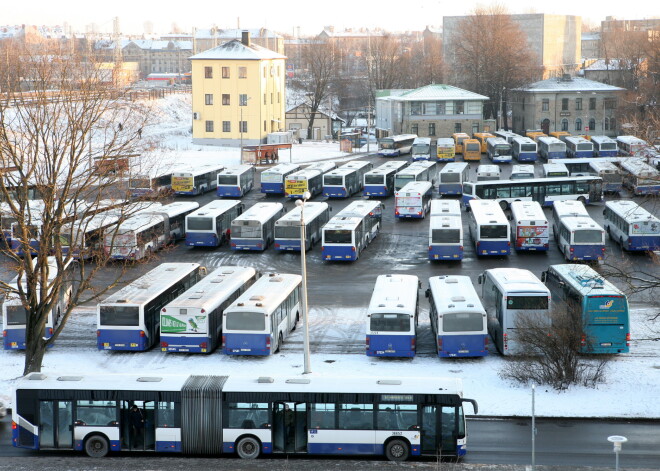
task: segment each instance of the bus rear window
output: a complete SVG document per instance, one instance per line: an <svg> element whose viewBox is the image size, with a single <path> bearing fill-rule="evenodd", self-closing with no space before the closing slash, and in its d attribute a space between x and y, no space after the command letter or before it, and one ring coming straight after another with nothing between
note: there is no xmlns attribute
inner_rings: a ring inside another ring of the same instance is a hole
<svg viewBox="0 0 660 471"><path fill-rule="evenodd" d="M187 229L192 231L199 230L212 230L213 223L211 218L201 217L187 217Z"/></svg>
<svg viewBox="0 0 660 471"><path fill-rule="evenodd" d="M460 243L460 230L456 229L433 229L432 232L432 243Z"/></svg>
<svg viewBox="0 0 660 471"><path fill-rule="evenodd" d="M518 309L541 310L548 310L548 295L543 295L541 296L507 296L507 309Z"/></svg>
<svg viewBox="0 0 660 471"><path fill-rule="evenodd" d="M458 173L441 173L440 176L440 181L444 183L449 183L460 182L460 174Z"/></svg>
<svg viewBox="0 0 660 471"><path fill-rule="evenodd" d="M139 326L139 308L135 306L100 306L100 324L104 326Z"/></svg>
<svg viewBox="0 0 660 471"><path fill-rule="evenodd" d="M409 332L411 329L411 318L409 314L391 313L373 313L370 318L370 331L389 332Z"/></svg>
<svg viewBox="0 0 660 471"><path fill-rule="evenodd" d="M598 230L576 230L573 234L573 243L584 243L603 244L603 233Z"/></svg>
<svg viewBox="0 0 660 471"><path fill-rule="evenodd" d="M508 239L508 226L504 225L481 225L480 228L480 238L485 239Z"/></svg>
<svg viewBox="0 0 660 471"><path fill-rule="evenodd" d="M276 239L295 239L299 240L301 236L301 230L299 225L297 226L275 226L275 231L274 229Z"/></svg>
<svg viewBox="0 0 660 471"><path fill-rule="evenodd" d="M343 184L343 180L342 176L327 176L327 174L324 178L324 182L323 180L324 185L341 185Z"/></svg>
<svg viewBox="0 0 660 471"><path fill-rule="evenodd" d="M332 244L352 244L352 231L348 230L325 230L324 233L324 242Z"/></svg>
<svg viewBox="0 0 660 471"><path fill-rule="evenodd" d="M237 178L239 178L235 175L218 175L217 180L217 184L220 185L237 185Z"/></svg>
<svg viewBox="0 0 660 471"><path fill-rule="evenodd" d="M522 152L536 152L536 145L532 144L522 144L520 150Z"/></svg>
<svg viewBox="0 0 660 471"><path fill-rule="evenodd" d="M226 320L225 322L227 330L246 331L264 331L266 326L265 321L266 317L263 312L230 312L226 314Z"/></svg>
<svg viewBox="0 0 660 471"><path fill-rule="evenodd" d="M384 184L382 175L365 175L365 178L364 183L367 184Z"/></svg>
<svg viewBox="0 0 660 471"><path fill-rule="evenodd" d="M25 325L27 320L26 309L21 305L19 306L6 306L7 318L7 325Z"/></svg>
<svg viewBox="0 0 660 471"><path fill-rule="evenodd" d="M442 332L474 332L483 331L485 319L482 313L451 313L442 315Z"/></svg>

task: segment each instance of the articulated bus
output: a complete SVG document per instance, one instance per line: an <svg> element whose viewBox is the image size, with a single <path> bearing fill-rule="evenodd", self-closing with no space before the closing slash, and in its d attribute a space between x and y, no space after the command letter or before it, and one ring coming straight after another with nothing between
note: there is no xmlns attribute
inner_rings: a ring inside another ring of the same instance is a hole
<svg viewBox="0 0 660 471"><path fill-rule="evenodd" d="M517 137L512 140L512 157L516 159L519 162L534 162L537 160L538 152L538 143L527 137Z"/></svg>
<svg viewBox="0 0 660 471"><path fill-rule="evenodd" d="M105 234L104 247L106 255L115 260L130 260L134 261L149 257L155 252L166 246L170 240L167 219L165 215L153 213L139 213L128 218L115 229Z"/></svg>
<svg viewBox="0 0 660 471"><path fill-rule="evenodd" d="M463 142L463 157L464 161L480 161L481 157L481 145L477 139L465 139Z"/></svg>
<svg viewBox="0 0 660 471"><path fill-rule="evenodd" d="M660 219L633 201L626 200L606 202L604 212L604 227L611 240L616 241L624 251L655 251L660 250Z"/></svg>
<svg viewBox="0 0 660 471"><path fill-rule="evenodd" d="M432 197L433 185L429 182L423 181L409 182L400 190L395 193L395 218L399 219L412 218L419 218L424 219L429 211Z"/></svg>
<svg viewBox="0 0 660 471"><path fill-rule="evenodd" d="M60 326L64 313L68 307L72 294L76 268L75 262L69 260L64 263L64 276L59 272L55 257L48 257L46 275L44 280L39 273L34 273L37 277L37 295L40 299L42 282L45 282L47 294L46 302L52 296L52 307L46 318L43 334L44 339L50 339ZM12 291L5 291L2 306L2 324L3 346L5 350L26 350L26 332L29 308L24 305L18 292L20 282L22 289L28 298L26 274L23 274L21 278L17 276L8 284ZM54 292L56 280L60 274L58 291ZM37 260L36 257L33 261L33 267L37 269Z"/></svg>
<svg viewBox="0 0 660 471"><path fill-rule="evenodd" d="M594 163L600 163L605 162L615 164L617 164L627 158L615 157L594 157L590 158L557 159L549 159L547 163L561 163L566 166L571 176L589 176L587 175L597 176L591 164Z"/></svg>
<svg viewBox="0 0 660 471"><path fill-rule="evenodd" d="M590 173L603 179L603 191L611 193L620 193L623 188L623 176L619 168L612 162L603 162L598 159L590 159L589 166Z"/></svg>
<svg viewBox="0 0 660 471"><path fill-rule="evenodd" d="M462 260L464 251L463 238L463 230L462 217L459 200L432 200L430 213L428 257L430 261L449 260Z"/></svg>
<svg viewBox="0 0 660 471"><path fill-rule="evenodd" d="M638 156L645 149L650 145L647 142L634 136L617 136L616 140L619 153L619 155L624 156Z"/></svg>
<svg viewBox="0 0 660 471"><path fill-rule="evenodd" d="M588 214L583 204L579 201L555 201L553 208L553 233L558 246L566 260L572 261L579 260L592 261L603 260L605 252L605 231Z"/></svg>
<svg viewBox="0 0 660 471"><path fill-rule="evenodd" d="M274 229L275 223L284 213L284 208L282 203L257 203L244 212L231 222L231 250L243 250L262 251L268 248L274 240Z"/></svg>
<svg viewBox="0 0 660 471"><path fill-rule="evenodd" d="M296 206L286 214L275 222L274 235L274 249L282 251L301 251L301 206ZM322 235L321 231L323 227L330 219L330 208L328 204L324 202L306 202L303 207L304 211L305 238L304 247L305 251L310 250L315 244L321 240Z"/></svg>
<svg viewBox="0 0 660 471"><path fill-rule="evenodd" d="M550 266L548 270L542 273L542 278L552 294L553 302L560 306L565 310L582 320L583 333L580 352L590 354L605 354L628 353L631 339L628 301L624 293L594 270L587 265L562 264Z"/></svg>
<svg viewBox="0 0 660 471"><path fill-rule="evenodd" d="M564 159L567 157L566 150L566 143L554 137L541 137L537 140L538 148L538 153L540 157L546 160L553 159Z"/></svg>
<svg viewBox="0 0 660 471"><path fill-rule="evenodd" d="M514 139L518 137L523 137L518 134L513 132L514 131L507 131L503 129L501 129L494 132L493 131L494 137L498 137L504 139L507 143L511 145Z"/></svg>
<svg viewBox="0 0 660 471"><path fill-rule="evenodd" d="M169 232L168 241L169 242L185 239L186 237L186 224L185 224L187 216L195 211L199 208L199 203L191 201L177 201L147 211L147 212L164 216L166 223L166 233Z"/></svg>
<svg viewBox="0 0 660 471"><path fill-rule="evenodd" d="M378 276L376 281L367 312L366 323L366 356L409 357L414 357L416 352L416 334L418 322L419 308L418 292L420 284L418 277L413 275L390 274Z"/></svg>
<svg viewBox="0 0 660 471"><path fill-rule="evenodd" d="M129 176L128 186L131 198L145 198L166 195L172 192L172 171L157 170L153 175L145 174L137 174Z"/></svg>
<svg viewBox="0 0 660 471"><path fill-rule="evenodd" d="M189 375L79 375L31 373L17 383L13 393L12 428L12 443L14 447L47 450L77 450L95 458L106 456L109 451L167 452L176 454L237 456L244 459L254 459L260 456L292 454L349 456L370 454L385 457L392 461L405 461L411 457L464 456L467 450L467 430L463 403L470 403L476 415L477 402L463 397L463 388L461 379L429 376L423 378L405 377L310 376L276 377L250 375L245 377ZM132 434L130 409L136 405L144 417L144 427Z"/></svg>
<svg viewBox="0 0 660 471"><path fill-rule="evenodd" d="M469 229L475 246L477 256L496 256L509 255L511 242L510 231L510 227L507 219L499 204L493 200L469 200L470 213L469 218Z"/></svg>
<svg viewBox="0 0 660 471"><path fill-rule="evenodd" d="M431 328L436 340L436 350L439 357L480 357L488 355L488 341L487 316L472 282L468 276L443 276L429 277L429 288L426 292L430 305L429 313Z"/></svg>
<svg viewBox="0 0 660 471"><path fill-rule="evenodd" d="M248 288L254 283L259 276L255 269L247 267L221 266L216 269L175 299L171 301L160 310L160 344L162 352L212 353L221 341L223 311L231 304Z"/></svg>
<svg viewBox="0 0 660 471"><path fill-rule="evenodd" d="M374 167L370 162L357 160L347 163L336 169L326 173L323 176L323 196L330 197L346 198L363 189L364 175Z"/></svg>
<svg viewBox="0 0 660 471"><path fill-rule="evenodd" d="M285 179L285 196L289 198L302 198L307 191L313 197L321 193L323 189L323 175L328 172L336 168L336 164L332 162L318 162L306 168L291 174Z"/></svg>
<svg viewBox="0 0 660 471"><path fill-rule="evenodd" d="M540 204L534 201L515 201L511 203L511 218L513 226L512 234L515 251L547 251L549 248L549 223Z"/></svg>
<svg viewBox="0 0 660 471"><path fill-rule="evenodd" d="M417 137L414 141L412 145L411 152L411 161L426 160L431 160L431 152L432 148L431 143L431 138L425 137Z"/></svg>
<svg viewBox="0 0 660 471"><path fill-rule="evenodd" d="M271 273L260 278L228 307L224 310L222 328L222 344L223 352L230 355L270 355L279 351L284 341L295 328L300 316L301 288L302 276L294 274Z"/></svg>
<svg viewBox="0 0 660 471"><path fill-rule="evenodd" d="M463 154L464 149L463 146L463 141L466 139L470 139L470 137L467 133L459 132L457 133L452 134L452 138L454 142L455 149L455 153L458 154Z"/></svg>
<svg viewBox="0 0 660 471"><path fill-rule="evenodd" d="M478 281L482 286L482 301L488 316L488 330L497 348L502 355L506 355L526 353L517 341L517 334L520 328L520 322L527 318L535 324L544 324L551 325L550 313L551 291L530 271L517 268L495 268L486 270L478 277Z"/></svg>
<svg viewBox="0 0 660 471"><path fill-rule="evenodd" d="M389 161L372 170L364 174L364 185L363 196L367 198L376 196L381 197L386 197L394 194L394 182L396 173L408 166L408 162L400 161Z"/></svg>
<svg viewBox="0 0 660 471"><path fill-rule="evenodd" d="M260 178L261 192L268 194L279 194L284 195L285 191L285 182L288 176L300 170L300 165L289 163L283 163L262 171Z"/></svg>
<svg viewBox="0 0 660 471"><path fill-rule="evenodd" d="M217 180L216 195L219 197L228 197L241 198L253 188L256 170L253 165L242 165L235 167L227 167L217 174Z"/></svg>
<svg viewBox="0 0 660 471"><path fill-rule="evenodd" d="M108 297L97 305L97 346L99 350L146 351L157 343L159 335L160 309L182 294L201 279L203 270L198 263L163 263L149 272Z"/></svg>
<svg viewBox="0 0 660 471"><path fill-rule="evenodd" d="M416 134L402 134L379 139L378 142L379 146L378 155L392 157L400 156L411 152L413 143L417 136Z"/></svg>
<svg viewBox="0 0 660 471"><path fill-rule="evenodd" d="M455 143L453 139L449 138L439 138L436 142L436 152L437 156L436 161L439 162L455 162Z"/></svg>
<svg viewBox="0 0 660 471"><path fill-rule="evenodd" d="M620 165L623 172L623 186L629 189L635 196L642 195L660 195L660 171L640 159L634 159L627 159L621 162Z"/></svg>
<svg viewBox="0 0 660 471"><path fill-rule="evenodd" d="M618 155L617 141L607 136L591 136L590 140L593 144L594 148L594 157L617 157Z"/></svg>
<svg viewBox="0 0 660 471"><path fill-rule="evenodd" d="M420 161L412 164L396 173L394 180L394 189L397 191L404 187L408 183L416 181L427 181L434 184L437 177L438 168L435 162Z"/></svg>
<svg viewBox="0 0 660 471"><path fill-rule="evenodd" d="M479 141L481 148L481 153L487 153L487 139L493 137L498 137L493 134L485 132L481 133L475 133L473 134L473 138Z"/></svg>
<svg viewBox="0 0 660 471"><path fill-rule="evenodd" d="M594 146L592 142L580 136L571 136L565 138L566 150L567 154L567 158L590 158L594 157Z"/></svg>
<svg viewBox="0 0 660 471"><path fill-rule="evenodd" d="M379 233L382 217L383 204L375 199L370 201L354 201L334 216L330 220L323 228L322 247L322 259L326 261L354 261L358 259L361 253Z"/></svg>
<svg viewBox="0 0 660 471"><path fill-rule="evenodd" d="M511 145L505 140L499 137L487 139L487 153L490 160L495 163L510 163L512 159L512 150Z"/></svg>
<svg viewBox="0 0 660 471"><path fill-rule="evenodd" d="M202 165L193 169L182 171L175 171L172 175L172 189L176 195L196 195L215 190L217 186L217 176L225 167L221 165Z"/></svg>
<svg viewBox="0 0 660 471"><path fill-rule="evenodd" d="M468 163L462 162L451 162L444 165L444 167L440 170L438 178L438 191L440 195L462 195L463 184L468 181L469 177L470 167Z"/></svg>
<svg viewBox="0 0 660 471"><path fill-rule="evenodd" d="M514 164L512 166L511 173L509 177L510 180L526 180L535 178L535 172L534 165L530 164Z"/></svg>
<svg viewBox="0 0 660 471"><path fill-rule="evenodd" d="M185 245L197 247L218 247L229 241L231 236L231 231L230 229L232 221L242 214L245 205L239 200L215 200L187 215L185 219Z"/></svg>
<svg viewBox="0 0 660 471"><path fill-rule="evenodd" d="M564 177L569 177L569 171L567 167L564 163L546 163L542 165L542 174L543 178Z"/></svg>

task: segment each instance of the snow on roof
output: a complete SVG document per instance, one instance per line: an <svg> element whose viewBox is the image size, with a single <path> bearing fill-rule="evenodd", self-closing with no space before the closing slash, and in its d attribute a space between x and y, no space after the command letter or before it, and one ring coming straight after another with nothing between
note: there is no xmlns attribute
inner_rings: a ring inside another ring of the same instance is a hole
<svg viewBox="0 0 660 471"><path fill-rule="evenodd" d="M206 59L233 60L237 59L244 60L284 59L287 57L271 50L252 43L248 46L242 43L240 39L235 39L218 46L195 55L190 58L192 60Z"/></svg>
<svg viewBox="0 0 660 471"><path fill-rule="evenodd" d="M582 33L581 35L581 39L582 41L589 40L600 40L600 33L598 32L590 32L588 33Z"/></svg>
<svg viewBox="0 0 660 471"><path fill-rule="evenodd" d="M317 109L317 112L326 116L333 120L339 120L345 123L347 121L340 117L334 112L322 106ZM305 103L296 104L289 106L284 113L288 113L302 106L307 106L309 109L309 105Z"/></svg>
<svg viewBox="0 0 660 471"><path fill-rule="evenodd" d="M251 38L281 38L282 36L271 30L264 28L242 29L227 29L211 28L209 29L197 29L195 32L195 39L211 39L215 38L228 39L241 39L243 31L249 31Z"/></svg>
<svg viewBox="0 0 660 471"><path fill-rule="evenodd" d="M337 38L364 38L385 36L385 32L381 30L377 30L361 29L360 30L346 29L343 31L334 31L334 28L324 28L321 34L324 34L330 37Z"/></svg>
<svg viewBox="0 0 660 471"><path fill-rule="evenodd" d="M586 91L620 91L626 89L579 77L572 77L568 80L557 77L536 82L526 87L517 88L516 91L533 92L559 92L563 91L567 92Z"/></svg>
<svg viewBox="0 0 660 471"><path fill-rule="evenodd" d="M447 100L488 100L488 97L466 90L448 85L440 84L431 84L417 89L405 91L399 95L392 94L384 98L392 100L403 101Z"/></svg>
<svg viewBox="0 0 660 471"><path fill-rule="evenodd" d="M156 40L145 40L137 39L131 41L122 47L126 47L128 44L132 43L141 49L150 50L164 50L169 49L184 50L188 50L192 51L192 41L178 41Z"/></svg>

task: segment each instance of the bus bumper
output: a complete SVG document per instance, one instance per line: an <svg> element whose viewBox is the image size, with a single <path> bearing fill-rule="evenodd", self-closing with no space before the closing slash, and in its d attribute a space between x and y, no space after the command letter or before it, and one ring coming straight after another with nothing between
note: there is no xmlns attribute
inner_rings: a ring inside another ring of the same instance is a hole
<svg viewBox="0 0 660 471"><path fill-rule="evenodd" d="M5 350L24 350L26 347L26 328L16 328L14 329L9 329L3 330L3 345Z"/></svg>
<svg viewBox="0 0 660 471"><path fill-rule="evenodd" d="M179 336L165 336L161 335L160 342L161 351L166 352L197 353L210 353L215 346L210 337L194 337L194 338Z"/></svg>
<svg viewBox="0 0 660 471"><path fill-rule="evenodd" d="M131 330L121 330L99 329L97 332L97 349L102 350L133 351L144 351L150 348L149 340L143 331Z"/></svg>
<svg viewBox="0 0 660 471"><path fill-rule="evenodd" d="M250 251L263 251L267 248L262 241L250 241L239 239L232 239L231 244L231 250Z"/></svg>

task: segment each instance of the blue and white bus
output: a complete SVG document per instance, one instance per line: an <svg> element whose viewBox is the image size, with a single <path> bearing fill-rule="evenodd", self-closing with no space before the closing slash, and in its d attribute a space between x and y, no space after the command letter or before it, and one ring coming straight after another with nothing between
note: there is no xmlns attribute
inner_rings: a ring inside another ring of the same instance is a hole
<svg viewBox="0 0 660 471"><path fill-rule="evenodd" d="M487 138L487 153L488 157L492 162L497 163L510 163L512 160L512 149L511 144L506 141L506 140L499 137L492 138Z"/></svg>
<svg viewBox="0 0 660 471"><path fill-rule="evenodd" d="M417 138L417 134L402 134L379 139L378 142L379 146L378 155L390 157L396 157L411 152L413 142Z"/></svg>
<svg viewBox="0 0 660 471"><path fill-rule="evenodd" d="M629 200L607 201L603 212L604 218L604 227L611 240L616 241L624 251L655 251L660 250L660 219L635 202Z"/></svg>
<svg viewBox="0 0 660 471"><path fill-rule="evenodd" d="M417 137L413 142L411 149L411 161L431 160L431 156L432 146L431 138L427 137Z"/></svg>
<svg viewBox="0 0 660 471"><path fill-rule="evenodd" d="M639 156L643 150L647 148L649 145L647 142L641 139L634 136L617 136L616 140L619 153L619 155L624 156Z"/></svg>
<svg viewBox="0 0 660 471"><path fill-rule="evenodd" d="M418 292L420 284L418 277L413 275L390 274L378 276L376 281L367 312L366 327L366 356L409 357L414 357L416 352L416 334L418 322L419 306Z"/></svg>
<svg viewBox="0 0 660 471"><path fill-rule="evenodd" d="M99 350L146 351L158 342L159 333L160 310L167 304L182 294L201 279L203 270L198 263L163 263L149 272L108 297L97 305L97 346Z"/></svg>
<svg viewBox="0 0 660 471"><path fill-rule="evenodd" d="M430 261L462 260L464 251L462 218L460 206L460 202L456 200L432 200L430 213L428 257Z"/></svg>
<svg viewBox="0 0 660 471"><path fill-rule="evenodd" d="M243 213L244 207L243 203L238 200L215 200L187 215L185 219L186 236L185 237L185 245L197 247L218 247L229 241L231 236L231 222Z"/></svg>
<svg viewBox="0 0 660 471"><path fill-rule="evenodd" d="M514 164L511 169L511 173L508 180L527 180L535 178L535 172L534 165L530 164Z"/></svg>
<svg viewBox="0 0 660 471"><path fill-rule="evenodd" d="M354 201L334 216L330 220L323 228L322 245L322 259L326 261L354 261L358 259L361 253L379 233L382 217L383 204L375 199L368 201Z"/></svg>
<svg viewBox="0 0 660 471"><path fill-rule="evenodd" d="M430 304L429 314L431 326L436 342L436 350L439 357L480 357L488 355L488 341L487 316L472 282L468 276L449 276L443 275L429 278L429 288L426 293Z"/></svg>
<svg viewBox="0 0 660 471"><path fill-rule="evenodd" d="M660 171L645 162L641 159L634 158L625 160L620 163L623 173L623 185L631 191L635 196L644 195L660 195Z"/></svg>
<svg viewBox="0 0 660 471"><path fill-rule="evenodd" d="M580 136L569 136L565 138L567 158L590 158L594 157L594 146L592 142Z"/></svg>
<svg viewBox="0 0 660 471"><path fill-rule="evenodd" d="M570 177L569 171L567 167L564 163L546 163L542 165L542 174L543 178L564 177Z"/></svg>
<svg viewBox="0 0 660 471"><path fill-rule="evenodd" d="M517 334L521 327L520 323L527 319L538 325L547 325L550 333L551 318L550 316L551 298L550 290L530 271L517 268L496 268L487 270L478 277L478 282L482 285L481 296L488 318L488 330L499 352L503 355L529 354L518 341Z"/></svg>
<svg viewBox="0 0 660 471"><path fill-rule="evenodd" d="M11 248L12 227L13 223L17 221L16 213L9 204L8 202L2 202L0 205L0 225L2 229L2 237L7 247ZM24 206L24 210L28 215L33 211L40 212L44 210L44 204L43 200L26 200ZM20 211L20 206L13 206L16 210ZM26 216L22 216L23 219Z"/></svg>
<svg viewBox="0 0 660 471"><path fill-rule="evenodd" d="M507 143L512 144L514 139L522 136L512 131L509 131L502 129L498 130L493 132L493 133L495 137L501 138L507 142Z"/></svg>
<svg viewBox="0 0 660 471"><path fill-rule="evenodd" d="M131 198L145 198L156 197L166 195L172 193L172 170L155 169L147 174L133 174L129 176L128 185Z"/></svg>
<svg viewBox="0 0 660 471"><path fill-rule="evenodd" d="M510 254L510 228L509 223L500 205L495 200L470 200L469 203L470 212L469 217L469 227L470 233L475 245L476 253L479 256L501 256Z"/></svg>
<svg viewBox="0 0 660 471"><path fill-rule="evenodd" d="M593 161L589 163L589 169L592 174L599 177L603 180L603 191L611 193L620 193L623 189L623 176L619 168L612 162L604 161L599 161L602 159L590 159Z"/></svg>
<svg viewBox="0 0 660 471"><path fill-rule="evenodd" d="M372 170L364 174L364 185L363 196L368 198L371 197L386 197L394 194L394 184L395 174L402 169L408 166L408 162L402 161L389 161Z"/></svg>
<svg viewBox="0 0 660 471"><path fill-rule="evenodd" d="M160 344L162 352L211 353L221 343L222 323L223 312L231 304L247 289L252 285L259 276L255 269L248 267L222 266L217 268L185 292L164 306L160 313Z"/></svg>
<svg viewBox="0 0 660 471"><path fill-rule="evenodd" d="M275 223L280 217L284 215L284 208L282 203L257 203L244 212L231 222L231 250L241 250L262 251L268 248L274 240L274 229Z"/></svg>
<svg viewBox="0 0 660 471"><path fill-rule="evenodd" d="M323 196L328 197L346 198L363 189L364 176L373 166L370 162L362 161L353 161L348 163L328 172L323 175Z"/></svg>
<svg viewBox="0 0 660 471"><path fill-rule="evenodd" d="M469 164L464 162L451 162L444 165L444 167L440 170L438 180L438 191L440 195L462 195L463 184L468 181L470 169Z"/></svg>
<svg viewBox="0 0 660 471"><path fill-rule="evenodd" d="M282 251L301 251L301 207L297 206L275 222L274 237L274 249ZM324 202L305 202L304 207L305 240L304 245L306 251L311 249L317 242L321 241L322 235L322 228L330 220L330 208L328 204Z"/></svg>
<svg viewBox="0 0 660 471"><path fill-rule="evenodd" d="M230 197L241 198L253 188L256 170L253 165L242 165L235 167L227 167L217 174L217 182L216 195L219 197Z"/></svg>
<svg viewBox="0 0 660 471"><path fill-rule="evenodd" d="M437 177L437 166L435 162L431 161L418 161L401 170L395 174L394 185L395 191L399 190L409 183L415 181L427 181L435 184Z"/></svg>
<svg viewBox="0 0 660 471"><path fill-rule="evenodd" d="M124 220L119 226L104 234L104 250L107 257L116 260L126 260L135 261L150 257L156 252L166 246L170 242L169 224L166 215L154 213L140 212Z"/></svg>
<svg viewBox="0 0 660 471"><path fill-rule="evenodd" d="M549 248L549 223L540 204L534 201L515 201L511 203L512 237L515 251L547 251Z"/></svg>
<svg viewBox="0 0 660 471"><path fill-rule="evenodd" d="M260 179L261 192L267 194L279 194L284 195L285 191L285 182L288 176L300 170L300 165L289 163L282 163L261 172Z"/></svg>
<svg viewBox="0 0 660 471"><path fill-rule="evenodd" d="M513 138L512 143L512 155L518 162L536 162L538 155L538 147L537 142L530 138L521 136Z"/></svg>
<svg viewBox="0 0 660 471"><path fill-rule="evenodd" d="M591 136L590 140L593 144L594 148L594 157L617 157L618 155L617 141L607 136Z"/></svg>
<svg viewBox="0 0 660 471"><path fill-rule="evenodd" d="M590 217L582 203L578 201L556 201L553 206L553 233L558 246L566 260L573 261L579 260L592 261L603 260L605 252L605 230Z"/></svg>
<svg viewBox="0 0 660 471"><path fill-rule="evenodd" d="M290 174L285 180L285 196L289 198L296 199L302 198L307 191L313 197L321 193L323 189L323 175L328 172L336 168L336 164L332 162L318 162L306 168Z"/></svg>
<svg viewBox="0 0 660 471"><path fill-rule="evenodd" d="M224 169L224 165L215 165L210 164L206 165L201 165L188 170L177 170L172 173L172 189L176 195L199 195L216 189L217 185L217 175Z"/></svg>
<svg viewBox="0 0 660 471"><path fill-rule="evenodd" d="M538 156L546 160L553 159L564 159L567 157L566 152L566 144L556 137L540 137L537 139L538 149Z"/></svg>
<svg viewBox="0 0 660 471"><path fill-rule="evenodd" d="M468 435L463 404L470 403L477 414L477 402L463 397L462 381L457 378L440 378L433 374L425 377L319 376L314 375L279 377L250 375L237 377L229 376L129 374L80 375L62 373L31 373L18 382L13 392L12 429L12 446L29 449L82 451L94 458L103 458L110 451L144 451L217 456L222 454L247 459L273 455L297 454L349 456L366 454L383 456L392 461L404 461L412 457L463 456L467 453ZM144 425L138 433L131 433L130 409L135 405L144 417Z"/></svg>
<svg viewBox="0 0 660 471"><path fill-rule="evenodd" d="M301 288L302 276L294 274L271 273L261 277L224 311L222 327L222 347L224 353L232 355L270 355L279 351L284 341L295 328L300 316Z"/></svg>
<svg viewBox="0 0 660 471"><path fill-rule="evenodd" d="M64 256L70 254L75 259L79 259L86 260L103 254L105 239L107 233L116 233L120 217L110 212L103 212L63 225L57 237L58 241L55 245L54 250L59 246Z"/></svg>
<svg viewBox="0 0 660 471"><path fill-rule="evenodd" d="M199 203L192 201L176 201L159 207L155 207L153 210L148 209L142 212L162 215L165 219L166 225L166 233L169 233L168 242L169 243L186 238L185 225L186 217L195 211L199 208Z"/></svg>
<svg viewBox="0 0 660 471"><path fill-rule="evenodd" d="M408 183L400 190L395 192L395 205L394 210L396 219L415 218L424 219L429 211L432 197L432 193L433 187L431 183L427 181L418 181Z"/></svg>
<svg viewBox="0 0 660 471"><path fill-rule="evenodd" d="M594 270L587 265L575 264L550 265L548 270L542 273L542 278L552 294L553 303L582 321L581 325L583 329L580 352L590 354L605 354L628 353L631 339L628 301L624 293Z"/></svg>

